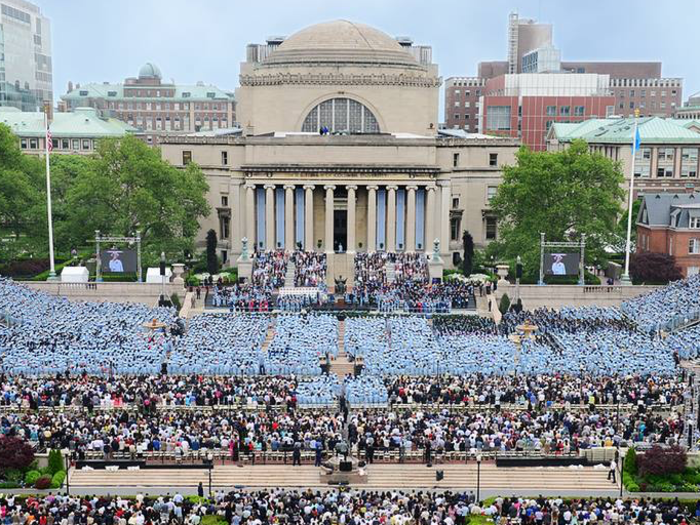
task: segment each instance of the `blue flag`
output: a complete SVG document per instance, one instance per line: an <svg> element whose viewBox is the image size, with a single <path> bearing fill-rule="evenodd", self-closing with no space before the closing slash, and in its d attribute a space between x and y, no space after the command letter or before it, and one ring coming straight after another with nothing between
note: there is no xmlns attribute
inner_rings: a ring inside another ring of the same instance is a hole
<svg viewBox="0 0 700 525"><path fill-rule="evenodd" d="M638 127L636 129L633 146L633 154L637 151L639 150L641 141L640 139L640 135Z"/></svg>

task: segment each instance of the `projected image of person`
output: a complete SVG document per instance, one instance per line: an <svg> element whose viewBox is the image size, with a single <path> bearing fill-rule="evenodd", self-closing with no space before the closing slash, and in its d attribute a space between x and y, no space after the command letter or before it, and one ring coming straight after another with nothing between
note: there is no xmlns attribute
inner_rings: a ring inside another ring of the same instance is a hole
<svg viewBox="0 0 700 525"><path fill-rule="evenodd" d="M109 262L109 266L110 272L123 273L124 271L122 260L120 258L122 251L114 250L109 251L111 258Z"/></svg>
<svg viewBox="0 0 700 525"><path fill-rule="evenodd" d="M553 275L566 275L566 267L563 261L565 254L552 254L553 262L552 261L551 271Z"/></svg>

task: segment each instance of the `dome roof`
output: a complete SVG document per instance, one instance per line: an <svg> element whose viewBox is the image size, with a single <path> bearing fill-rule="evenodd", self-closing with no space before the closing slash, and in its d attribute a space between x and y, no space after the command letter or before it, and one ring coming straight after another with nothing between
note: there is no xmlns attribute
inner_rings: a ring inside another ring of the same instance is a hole
<svg viewBox="0 0 700 525"><path fill-rule="evenodd" d="M139 78L163 78L160 69L156 65L151 62L147 62L147 63L143 65L140 69L138 74Z"/></svg>
<svg viewBox="0 0 700 525"><path fill-rule="evenodd" d="M312 25L294 34L287 39L264 60L263 65L325 64L385 65L426 69L393 38L381 31L366 25L345 20L337 20Z"/></svg>

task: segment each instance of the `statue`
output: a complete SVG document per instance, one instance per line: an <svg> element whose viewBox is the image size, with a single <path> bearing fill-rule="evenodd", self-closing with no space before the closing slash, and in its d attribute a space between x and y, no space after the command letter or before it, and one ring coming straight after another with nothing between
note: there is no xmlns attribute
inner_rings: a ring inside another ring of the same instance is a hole
<svg viewBox="0 0 700 525"><path fill-rule="evenodd" d="M240 259L245 261L249 259L248 245L248 241L247 237L243 237L241 240L242 246Z"/></svg>
<svg viewBox="0 0 700 525"><path fill-rule="evenodd" d="M338 277L340 278L335 278L335 293L344 295L346 291L347 287L346 285L347 279L342 279L342 275Z"/></svg>
<svg viewBox="0 0 700 525"><path fill-rule="evenodd" d="M435 238L434 241L434 247L433 252L434 250L434 255L439 256L440 250L440 242L439 238Z"/></svg>

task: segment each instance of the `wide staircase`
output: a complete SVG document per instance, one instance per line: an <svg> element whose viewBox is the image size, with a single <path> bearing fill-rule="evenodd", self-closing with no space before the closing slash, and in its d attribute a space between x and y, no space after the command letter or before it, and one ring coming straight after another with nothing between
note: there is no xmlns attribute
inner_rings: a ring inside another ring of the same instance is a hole
<svg viewBox="0 0 700 525"><path fill-rule="evenodd" d="M390 262L385 263L386 279L387 283L392 284L395 282L396 278L396 273L395 264Z"/></svg>
<svg viewBox="0 0 700 525"><path fill-rule="evenodd" d="M284 288L290 288L295 287L296 266L291 260L287 265L287 267L284 279Z"/></svg>
<svg viewBox="0 0 700 525"><path fill-rule="evenodd" d="M336 374L341 381L348 374L352 375L354 372L354 364L349 360L344 348L345 320L339 321L338 336L338 349L339 349L337 357L331 359L330 368L330 373Z"/></svg>
<svg viewBox="0 0 700 525"><path fill-rule="evenodd" d="M269 324L266 336L261 348L261 352L266 353L268 348L272 341L276 333L274 323Z"/></svg>

